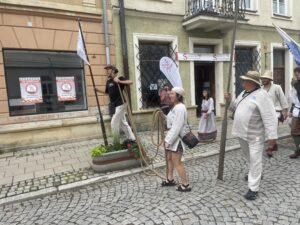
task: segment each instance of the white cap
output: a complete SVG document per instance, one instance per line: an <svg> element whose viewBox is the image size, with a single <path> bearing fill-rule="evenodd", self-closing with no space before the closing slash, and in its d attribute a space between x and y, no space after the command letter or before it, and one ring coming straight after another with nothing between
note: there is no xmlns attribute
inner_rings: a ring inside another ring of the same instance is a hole
<svg viewBox="0 0 300 225"><path fill-rule="evenodd" d="M173 91L178 94L184 97L185 93L184 89L181 87L173 87L172 90Z"/></svg>

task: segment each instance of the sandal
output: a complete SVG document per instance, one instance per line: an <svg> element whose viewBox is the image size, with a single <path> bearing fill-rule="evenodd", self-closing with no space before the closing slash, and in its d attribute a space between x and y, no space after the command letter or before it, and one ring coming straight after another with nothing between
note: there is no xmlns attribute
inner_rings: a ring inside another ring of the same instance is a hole
<svg viewBox="0 0 300 225"><path fill-rule="evenodd" d="M161 186L175 186L176 184L175 180L174 179L170 180L168 179L164 181L161 183Z"/></svg>
<svg viewBox="0 0 300 225"><path fill-rule="evenodd" d="M178 186L177 191L184 192L190 192L192 190L190 186L188 185L190 184L184 185L182 184Z"/></svg>

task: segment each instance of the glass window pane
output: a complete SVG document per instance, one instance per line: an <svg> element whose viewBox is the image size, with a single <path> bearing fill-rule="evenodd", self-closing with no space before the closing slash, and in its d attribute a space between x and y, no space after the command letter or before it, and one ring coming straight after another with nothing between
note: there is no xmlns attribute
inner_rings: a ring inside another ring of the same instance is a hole
<svg viewBox="0 0 300 225"><path fill-rule="evenodd" d="M87 109L83 69L83 63L76 53L72 52L57 52L35 51L11 50L4 50L4 55L5 73L8 93L10 116L21 115L49 113L65 112L77 110L83 110ZM32 79L33 78L39 78L42 95L42 99L41 102L29 102L21 98L21 89L20 78ZM75 89L68 94L69 89L62 94L71 95L72 94L73 98L63 99L59 99L61 94L58 95L58 89L62 89L56 79L58 77L69 77L66 79L72 79L69 82L70 87L74 86Z"/></svg>

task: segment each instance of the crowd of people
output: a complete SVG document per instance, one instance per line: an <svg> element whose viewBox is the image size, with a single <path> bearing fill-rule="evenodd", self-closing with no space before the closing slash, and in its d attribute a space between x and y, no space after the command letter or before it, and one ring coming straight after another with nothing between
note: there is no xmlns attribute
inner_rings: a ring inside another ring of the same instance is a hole
<svg viewBox="0 0 300 225"><path fill-rule="evenodd" d="M290 158L300 158L300 67L294 68L294 75L290 97L290 106L280 85L273 84L273 75L271 71L267 71L261 76L259 72L255 71L249 71L244 75L240 77L242 83L243 91L233 100L231 93L224 93L224 97L230 109L233 113L233 123L232 134L237 137L248 164L248 172L245 176L245 180L247 180L249 189L244 197L249 200L255 200L258 195L259 187L262 176L262 161L265 143L267 143L267 147L265 151L268 157L273 157L273 152L278 150L277 139L278 139L277 132L278 124L289 118L291 121L291 132L296 148L294 154L290 155ZM166 177L167 179L162 182L163 187L177 185L174 178L174 170L175 168L181 180L176 190L183 192L191 191L186 170L182 161L183 152L185 151L185 145L182 140L183 136L188 132L189 128L187 110L184 102L185 90L181 87L175 87L165 84L159 94L161 99L160 106L162 110L161 115L166 117L167 122L166 127L167 129L164 144L166 155L167 172ZM105 90L95 89L99 92L104 93L109 95L110 103L109 107L112 118L111 123L112 130L115 142L119 142L119 132L120 128L123 130L128 140L134 142L135 137L125 117L126 109L126 103L122 95L122 91L126 85L131 85L133 82L122 77L117 77L118 70L115 66L109 65L105 67L108 77ZM215 141L217 134L216 121L214 111L214 101L209 90L205 89L202 94L201 115L198 130L198 138L200 142L206 142Z"/></svg>

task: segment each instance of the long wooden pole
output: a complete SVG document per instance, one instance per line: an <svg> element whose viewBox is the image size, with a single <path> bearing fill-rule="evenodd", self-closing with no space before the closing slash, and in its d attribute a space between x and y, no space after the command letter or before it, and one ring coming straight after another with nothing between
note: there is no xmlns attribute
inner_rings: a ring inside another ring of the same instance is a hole
<svg viewBox="0 0 300 225"><path fill-rule="evenodd" d="M100 118L100 122L102 133L104 140L105 145L107 146L108 144L106 133L105 127L103 119L103 116L100 108L99 99L97 94L95 82L92 70L91 65L88 65L92 81L94 92L96 98L97 106ZM89 57L87 53L86 46L84 38L82 31L82 27L79 19L78 18L78 22L82 38L85 52L88 61L89 63Z"/></svg>
<svg viewBox="0 0 300 225"><path fill-rule="evenodd" d="M223 180L224 169L225 153L226 144L227 130L227 117L229 105L229 101L226 100L224 116L223 117L221 133L221 139L220 148L219 161L218 174L217 179L222 180ZM235 0L235 13L233 29L233 33L231 45L230 63L229 70L229 74L227 86L227 92L230 92L231 81L232 73L233 61L236 35L239 6L239 0Z"/></svg>

